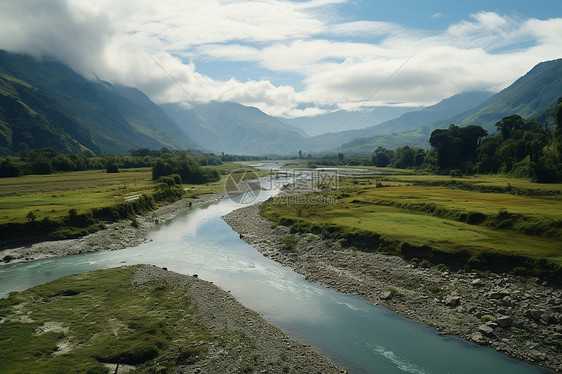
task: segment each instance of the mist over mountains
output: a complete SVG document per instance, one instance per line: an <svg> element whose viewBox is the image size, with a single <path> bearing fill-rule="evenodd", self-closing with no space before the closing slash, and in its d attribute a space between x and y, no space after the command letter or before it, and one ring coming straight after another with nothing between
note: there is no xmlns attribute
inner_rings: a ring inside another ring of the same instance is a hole
<svg viewBox="0 0 562 374"><path fill-rule="evenodd" d="M432 130L438 128L446 128L453 123L461 126L471 124L481 125L490 132L495 131L494 124L505 116L515 114L544 123L553 122L549 110L562 94L562 59L541 63L511 85L495 95L489 92L468 92L457 94L427 108L399 108L383 107L355 113L342 111L309 118L282 119L272 117L258 109L231 102L156 104L137 89L98 80L88 80L57 60L46 58L39 60L29 56L0 51L0 155L14 155L25 149L50 147L62 153L81 152L127 154L131 148L199 149L206 152L261 155L294 155L298 152L320 154L327 152L343 152L347 154L368 156L379 146L390 148L405 145L429 147L427 141ZM343 128L353 128L353 130L320 133L325 130Z"/></svg>

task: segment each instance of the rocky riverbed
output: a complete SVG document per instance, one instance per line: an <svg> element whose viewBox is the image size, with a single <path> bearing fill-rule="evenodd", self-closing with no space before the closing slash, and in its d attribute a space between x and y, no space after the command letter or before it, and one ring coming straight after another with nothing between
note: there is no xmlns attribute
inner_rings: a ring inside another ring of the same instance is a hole
<svg viewBox="0 0 562 374"><path fill-rule="evenodd" d="M346 373L338 368L326 358L322 356L309 347L291 338L279 328L270 323L257 313L245 307L227 292L207 281L163 270L153 266L142 266L135 273L131 283L137 288L148 282L155 281L165 282L174 287L179 287L185 290L185 295L195 307L195 318L198 323L206 327L214 336L239 336L239 342L235 348L235 354L227 339L217 339L215 343L211 344L205 356L193 364L182 366L174 370L175 374L200 373L209 373L224 374L249 372L256 373ZM158 367L158 362L154 362L151 366ZM174 356L174 351L166 354Z"/></svg>
<svg viewBox="0 0 562 374"><path fill-rule="evenodd" d="M107 224L107 228L80 238L63 240L39 242L32 245L15 247L10 249L0 250L0 264L13 263L25 261L30 261L47 258L58 257L75 254L94 252L105 250L117 250L129 247L133 247L147 241L146 235L150 229L157 225L173 218L181 211L212 201L225 198L224 193L204 194L196 198L185 198L159 208L145 215L137 216L138 225L133 225L130 219Z"/></svg>
<svg viewBox="0 0 562 374"><path fill-rule="evenodd" d="M338 291L356 295L376 305L382 305L401 315L435 328L444 334L452 334L482 345L488 345L515 358L531 362L556 372L562 372L562 290L550 288L535 278L498 274L481 275L463 272L450 272L445 269L423 268L397 257L376 253L367 253L343 247L337 242L326 240L312 234L296 234L298 241L291 250L280 240L289 234L289 228L281 226L274 227L260 216L258 205L237 209L223 218L248 243L252 245L265 255L303 274L309 281L324 285Z"/></svg>

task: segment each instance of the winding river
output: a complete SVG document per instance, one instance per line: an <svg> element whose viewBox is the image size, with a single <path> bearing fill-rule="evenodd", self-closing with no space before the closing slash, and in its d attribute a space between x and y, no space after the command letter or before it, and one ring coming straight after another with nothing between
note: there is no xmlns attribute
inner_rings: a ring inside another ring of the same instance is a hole
<svg viewBox="0 0 562 374"><path fill-rule="evenodd" d="M401 317L382 307L374 306L363 300L308 282L290 269L262 256L257 250L243 242L239 237L220 217L241 206L232 200L223 200L184 211L172 220L157 227L148 235L151 241L137 247L21 263L0 267L0 298L12 291L19 291L67 275L131 264L148 263L186 274L195 274L231 292L242 303L282 328L295 338L313 347L352 373L497 373L544 373L540 368L510 358L489 348L477 346L454 337L439 335L435 330ZM275 191L260 191L259 200L268 199Z"/></svg>

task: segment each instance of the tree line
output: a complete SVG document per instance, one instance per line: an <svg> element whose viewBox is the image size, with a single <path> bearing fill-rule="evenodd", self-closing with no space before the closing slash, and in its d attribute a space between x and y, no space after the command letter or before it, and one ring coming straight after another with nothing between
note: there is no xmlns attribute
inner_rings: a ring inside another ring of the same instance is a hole
<svg viewBox="0 0 562 374"><path fill-rule="evenodd" d="M105 170L111 173L119 172L119 169L150 167L160 158L169 159L175 157L179 152L163 148L159 150L151 150L147 148L131 149L129 156L106 154L96 155L89 153L78 153L66 154L60 153L51 148L40 148L42 149L24 150L17 157L11 156L0 157L0 177L17 177L22 175L41 174L50 174L60 172L94 170ZM214 154L195 151L192 153L183 151L200 166L214 166L221 165L225 161L235 160L239 158L246 160L247 156L224 155L218 156Z"/></svg>
<svg viewBox="0 0 562 374"><path fill-rule="evenodd" d="M548 183L562 181L562 97L552 112L557 124L554 128L545 126L533 120L526 120L518 115L510 115L495 124L498 133L491 135L482 127L475 125L460 127L453 124L446 129L437 129L432 132L429 141L432 149L428 151L420 148L406 146L391 150L379 146L372 154L373 165L381 167L412 168L424 169L431 172L448 173L454 175L482 173L480 174L501 173L519 177L528 177L537 182Z"/></svg>

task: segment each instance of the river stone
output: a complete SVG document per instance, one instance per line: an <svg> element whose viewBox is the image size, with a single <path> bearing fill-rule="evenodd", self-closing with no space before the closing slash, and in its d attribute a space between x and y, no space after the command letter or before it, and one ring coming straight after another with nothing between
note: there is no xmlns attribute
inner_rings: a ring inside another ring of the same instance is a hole
<svg viewBox="0 0 562 374"><path fill-rule="evenodd" d="M510 292L508 290L504 289L499 289L501 290L495 290L488 293L488 298L493 299L502 299L507 296L510 296Z"/></svg>
<svg viewBox="0 0 562 374"><path fill-rule="evenodd" d="M473 282L471 283L473 287L482 287L483 285L482 279L478 278L471 281Z"/></svg>
<svg viewBox="0 0 562 374"><path fill-rule="evenodd" d="M541 311L536 309L533 309L529 311L528 314L532 319L536 321L540 320L541 316Z"/></svg>
<svg viewBox="0 0 562 374"><path fill-rule="evenodd" d="M470 339L476 343L482 343L484 342L484 338L481 332L475 332L471 334Z"/></svg>
<svg viewBox="0 0 562 374"><path fill-rule="evenodd" d="M389 291L386 291L382 293L380 297L383 300L387 300L391 299L392 295L393 294Z"/></svg>
<svg viewBox="0 0 562 374"><path fill-rule="evenodd" d="M449 296L445 298L445 305L446 305L450 307L455 307L459 305L460 303L460 296Z"/></svg>
<svg viewBox="0 0 562 374"><path fill-rule="evenodd" d="M513 319L509 316L501 316L497 318L496 322L499 326L503 328L507 328L511 326L513 322Z"/></svg>
<svg viewBox="0 0 562 374"><path fill-rule="evenodd" d="M493 335L493 333L494 329L487 325L483 324L481 325L480 325L478 329L481 334L488 336Z"/></svg>

